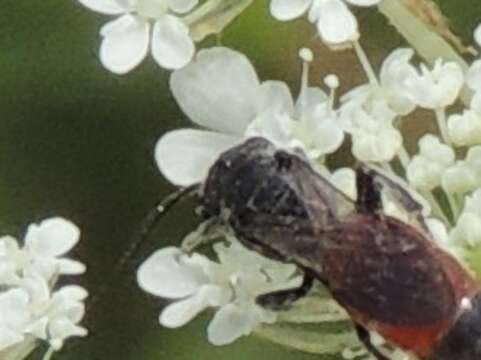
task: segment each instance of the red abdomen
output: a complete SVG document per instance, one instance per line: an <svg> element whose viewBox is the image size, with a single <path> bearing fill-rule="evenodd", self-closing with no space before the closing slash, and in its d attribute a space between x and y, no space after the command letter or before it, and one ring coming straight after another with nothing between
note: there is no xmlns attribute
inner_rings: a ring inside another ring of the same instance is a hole
<svg viewBox="0 0 481 360"><path fill-rule="evenodd" d="M423 358L429 358L444 335L448 333L462 311L462 305L471 299L479 290L477 284L468 272L452 257L440 248L423 232L412 226L389 217L381 216L356 214L347 219L339 229L328 236L322 262L324 270L324 274L334 298L348 311L353 319L368 329L375 330L390 342Z"/></svg>

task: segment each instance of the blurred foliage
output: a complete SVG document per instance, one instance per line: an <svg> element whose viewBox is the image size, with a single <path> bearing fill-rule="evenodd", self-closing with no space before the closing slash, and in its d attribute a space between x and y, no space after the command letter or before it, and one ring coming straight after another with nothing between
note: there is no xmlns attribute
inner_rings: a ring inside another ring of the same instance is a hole
<svg viewBox="0 0 481 360"><path fill-rule="evenodd" d="M66 216L82 228L82 240L74 255L86 263L90 269L80 282L94 294L106 283L113 287L95 303L89 306L86 322L91 331L89 338L69 343L57 359L176 359L256 359L299 360L320 359L316 356L289 351L253 337L243 339L230 346L218 348L208 345L204 331L209 313L180 330L164 330L158 326L157 317L162 304L139 290L134 282L134 268L155 248L169 244L177 244L183 235L196 224L192 204L185 203L171 213L152 235L152 241L123 273L113 273L112 268L137 231L139 222L157 200L172 190L156 169L152 156L154 144L161 134L173 128L191 125L175 104L168 87L168 73L157 67L150 58L127 76L116 76L103 69L98 61L99 27L109 19L85 9L75 1L46 0L40 1L2 0L0 16L0 214L0 233L21 236L27 224L52 215ZM283 79L297 91L299 79L298 49L303 46L313 47L317 56L310 79L319 83L326 74L334 71L341 76L342 90L364 80L352 51L331 52L317 42L314 28L304 21L280 23L268 17L268 0L258 0L222 35L222 43L242 51L253 61L262 79ZM364 47L377 66L389 50L402 44L402 40L377 12L359 9L357 13L362 26ZM481 17L481 3L477 0L444 0L439 3L455 29L469 43L473 28ZM214 45L215 39L208 39L199 47ZM409 125L406 130L415 133L418 127ZM39 360L41 351L30 357Z"/></svg>

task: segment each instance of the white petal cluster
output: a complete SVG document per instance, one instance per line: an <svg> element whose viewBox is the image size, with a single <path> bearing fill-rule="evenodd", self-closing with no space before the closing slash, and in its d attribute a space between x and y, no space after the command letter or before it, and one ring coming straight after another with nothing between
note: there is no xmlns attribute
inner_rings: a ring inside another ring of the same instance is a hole
<svg viewBox="0 0 481 360"><path fill-rule="evenodd" d="M446 62L438 58L435 62L433 68L429 69L425 64L420 64L420 72L417 73L416 76L407 78L404 82L412 97L418 106L428 109L442 109L454 103L458 97L465 80L463 71L460 65L455 62Z"/></svg>
<svg viewBox="0 0 481 360"><path fill-rule="evenodd" d="M387 109L383 101L377 101L370 103L370 108L366 109L359 103L355 101L350 101L343 105L341 118L344 124L345 130L351 135L352 143L352 154L359 160L365 162L387 162L391 160L395 157L402 146L402 136L398 129L393 126L394 114Z"/></svg>
<svg viewBox="0 0 481 360"><path fill-rule="evenodd" d="M100 50L100 58L103 65L112 72L119 74L127 73L137 66L146 56L150 52L157 63L162 67L168 69L176 69L185 66L193 57L195 50L195 45L189 34L189 27L178 17L189 12L198 4L198 0L77 0L82 4L92 10L104 14L118 16L117 18L105 24L100 31L102 38Z"/></svg>
<svg viewBox="0 0 481 360"><path fill-rule="evenodd" d="M85 272L85 267L82 263L63 257L66 253L72 249L78 241L80 233L78 228L71 222L62 218L57 217L47 219L38 224L31 224L26 232L23 248L18 244L17 240L9 236L0 237L0 296L0 354L15 345L16 346L39 339L47 341L54 350L60 350L66 338L74 336L83 336L87 335L87 330L78 324L84 316L84 301L88 295L85 289L79 286L65 286L57 290L52 289L60 275L76 275Z"/></svg>
<svg viewBox="0 0 481 360"><path fill-rule="evenodd" d="M356 103L367 111L372 108L383 105L390 118L396 115L404 116L415 110L416 104L406 85L406 81L414 78L417 74L415 67L409 63L414 54L414 50L407 48L398 48L391 52L383 62L379 75L379 84L368 83L354 88L347 93L342 97L342 101L347 104Z"/></svg>
<svg viewBox="0 0 481 360"><path fill-rule="evenodd" d="M294 100L287 85L279 81L260 81L254 68L247 58L240 53L226 48L219 47L200 51L193 62L172 74L170 84L174 97L186 115L206 130L188 129L175 130L164 135L157 144L155 152L156 161L162 173L174 184L186 186L203 180L210 166L220 153L251 136L263 136L283 148L301 148L313 159L319 158L338 149L342 143L344 135L337 113L329 104L329 98L318 88L308 87L305 80L298 100Z"/></svg>
<svg viewBox="0 0 481 360"><path fill-rule="evenodd" d="M271 13L277 20L286 21L291 20L299 17L307 13L309 21L316 24L318 32L322 40L328 44L339 44L356 41L360 38L357 21L346 4L349 4L366 7L378 4L381 0L281 0L271 0L270 7Z"/></svg>
<svg viewBox="0 0 481 360"><path fill-rule="evenodd" d="M456 225L450 235L453 240L454 241L460 244L466 244L473 247L481 245L481 187L470 196L466 197L464 209Z"/></svg>
<svg viewBox="0 0 481 360"><path fill-rule="evenodd" d="M472 63L467 72L466 77L466 84L474 93L469 109L465 110L460 114L452 114L448 120L448 128L452 141L459 146L466 146L481 145L481 58ZM474 37L479 46L481 46L481 25L477 27Z"/></svg>
<svg viewBox="0 0 481 360"><path fill-rule="evenodd" d="M189 255L174 247L160 249L150 256L138 269L137 280L142 289L156 296L174 301L161 312L159 320L163 326L176 328L184 325L205 309L214 308L216 312L207 329L209 341L215 345L226 345L240 337L251 333L260 323L273 323L277 315L266 310L256 304L255 299L259 295L300 285L302 278L294 276L295 266L282 264L265 258L256 253L246 249L232 238L228 245L218 243L213 247L218 257L218 262L211 261L206 257L196 253Z"/></svg>
<svg viewBox="0 0 481 360"><path fill-rule="evenodd" d="M466 146L481 145L481 92L475 94L471 101L470 108L466 110L464 110L462 114L454 114L449 117L447 125L450 137L454 144L461 146Z"/></svg>
<svg viewBox="0 0 481 360"><path fill-rule="evenodd" d="M442 186L447 192L455 194L464 194L474 190L481 186L481 146L476 146L469 149L465 159L456 161L454 165L450 167L443 173L442 180Z"/></svg>
<svg viewBox="0 0 481 360"><path fill-rule="evenodd" d="M412 185L419 189L428 190L432 190L441 184L441 179L444 172L450 166L454 165L455 159L455 154L453 149L449 146L442 143L437 136L429 134L422 137L419 142L419 153L413 157L407 168L407 178Z"/></svg>

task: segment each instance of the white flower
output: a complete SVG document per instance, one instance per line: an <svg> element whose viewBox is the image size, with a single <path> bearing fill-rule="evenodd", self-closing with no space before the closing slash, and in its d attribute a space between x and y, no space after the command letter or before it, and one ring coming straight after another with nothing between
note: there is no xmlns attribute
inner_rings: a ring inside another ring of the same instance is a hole
<svg viewBox="0 0 481 360"><path fill-rule="evenodd" d="M80 232L77 226L65 219L57 217L44 220L39 224L33 224L29 225L24 241L25 241L24 251L26 256L27 263L23 271L42 275L47 280L51 279L53 275L75 275L85 273L85 266L81 263L77 261L62 257L74 247L79 240Z"/></svg>
<svg viewBox="0 0 481 360"><path fill-rule="evenodd" d="M474 32L474 38L479 47L480 45L481 47L481 24L479 24L476 28Z"/></svg>
<svg viewBox="0 0 481 360"><path fill-rule="evenodd" d="M293 277L295 267L274 262L246 249L235 240L231 239L230 245L216 244L214 248L219 258L219 263L214 262L199 254L188 255L173 247L158 250L140 266L137 277L140 287L151 294L176 301L166 307L160 316L159 321L163 326L176 328L184 325L205 309L211 307L217 310L207 329L209 341L216 345L225 345L244 335L249 335L260 323L271 323L275 321L276 315L258 306L255 301L256 297L262 294L299 285L302 279Z"/></svg>
<svg viewBox="0 0 481 360"><path fill-rule="evenodd" d="M456 242L460 244L466 244L470 246L476 246L481 244L481 188L474 192L471 196L466 197L465 205L463 212L458 220L456 225L451 232L450 237Z"/></svg>
<svg viewBox="0 0 481 360"><path fill-rule="evenodd" d="M346 2L353 5L362 6L372 6L378 4L381 0L284 0L271 0L270 6L271 14L277 19L283 21L291 20L301 16L308 11L308 17L311 22L317 24L318 32L323 41L329 44L337 44L354 41L358 40L359 36L358 25L356 19L347 6Z"/></svg>
<svg viewBox="0 0 481 360"><path fill-rule="evenodd" d="M478 92L472 97L470 109L466 110L461 114L454 114L449 117L447 125L448 127L450 137L455 144L461 146L469 146L481 144L481 92Z"/></svg>
<svg viewBox="0 0 481 360"><path fill-rule="evenodd" d="M356 102L362 107L368 111L372 103L385 103L385 106L391 111L398 115L407 115L415 109L415 104L411 97L405 84L407 80L416 76L416 69L410 64L410 60L414 54L413 49L400 48L393 51L383 62L379 76L379 84L367 84L356 87L344 95L341 100L345 103L350 102Z"/></svg>
<svg viewBox="0 0 481 360"><path fill-rule="evenodd" d="M9 285L18 283L20 279L19 269L23 266L23 254L19 247L16 239L10 236L4 236L0 238L0 285Z"/></svg>
<svg viewBox="0 0 481 360"><path fill-rule="evenodd" d="M397 154L402 145L402 135L392 124L395 114L386 107L384 102L372 102L369 112L364 109L360 104L355 101L350 101L342 106L341 118L344 123L345 130L351 135L352 141L352 152L355 157L361 161L368 162L388 162Z"/></svg>
<svg viewBox="0 0 481 360"><path fill-rule="evenodd" d="M475 92L479 92L481 89L481 59L478 59L471 64L467 72L466 77L466 84ZM474 32L474 38L479 47L481 44L481 24L477 26Z"/></svg>
<svg viewBox="0 0 481 360"><path fill-rule="evenodd" d="M447 145L441 143L438 137L430 134L423 136L419 142L420 153L413 157L407 168L407 178L413 186L420 189L431 190L440 185L443 172L449 167L453 165L455 160L455 154L452 148Z"/></svg>
<svg viewBox="0 0 481 360"><path fill-rule="evenodd" d="M72 336L86 336L86 330L78 325L84 314L84 306L83 302L87 296L87 292L83 288L76 286L66 286L52 293L58 277L63 274L79 274L85 271L85 266L79 262L61 257L77 243L79 236L79 229L69 221L59 217L46 219L39 224L31 224L27 230L24 247L20 248L17 242L14 238L8 236L0 237L0 351L12 345L17 344L26 346L37 339L48 341L53 350L59 350L62 346L65 339Z"/></svg>
<svg viewBox="0 0 481 360"><path fill-rule="evenodd" d="M235 51L225 48L213 48L199 52L195 60L184 68L172 73L170 85L175 98L186 115L193 121L208 130L186 129L175 130L164 135L156 145L155 157L160 170L168 180L177 185L185 186L204 180L208 170L220 153L242 141L248 136L264 136L279 146L288 148L300 147L306 151L308 156L316 158L334 151L340 146L343 140L343 131L335 121L338 116L330 106L326 105L327 97L319 88L307 88L307 80L303 80L301 93L295 104L289 89L285 83L277 81L260 82L253 66L245 56Z"/></svg>
<svg viewBox="0 0 481 360"><path fill-rule="evenodd" d="M19 281L22 276L30 274L42 275L48 282L55 276L64 275L76 275L85 272L85 265L77 261L62 257L74 247L79 240L80 231L73 223L65 219L59 217L55 217L44 220L39 224L31 224L28 228L24 240L24 247L20 248L16 239L9 236L0 237L0 284L12 285Z"/></svg>
<svg viewBox="0 0 481 360"><path fill-rule="evenodd" d="M48 324L46 328L47 332L48 340L53 348L57 351L61 349L66 339L73 337L85 337L88 333L87 329L79 325L85 314L85 306L83 302L87 298L88 294L86 290L79 286L69 285L71 286L65 286L56 291L52 294L45 312L44 318Z"/></svg>
<svg viewBox="0 0 481 360"><path fill-rule="evenodd" d="M465 159L458 161L452 166L445 170L443 174L441 183L443 188L448 192L462 194L474 190L479 187L481 187L481 146L476 146L471 148L470 148Z"/></svg>
<svg viewBox="0 0 481 360"><path fill-rule="evenodd" d="M464 84L464 74L460 65L455 62L445 62L441 59L437 59L431 71L425 64L421 64L419 73L414 77L406 79L405 84L411 95L413 100L421 107L429 109L441 109L453 104L456 100Z"/></svg>
<svg viewBox="0 0 481 360"><path fill-rule="evenodd" d="M183 14L192 10L197 4L199 0L78 0L84 5L94 11L109 15L114 15L119 17L105 24L100 31L102 42L100 49L100 57L103 65L109 70L115 73L124 74L136 67L145 57L150 50L156 62L162 67L169 69L176 69L185 66L193 57L195 50L195 46L189 35L189 28L176 14Z"/></svg>
<svg viewBox="0 0 481 360"><path fill-rule="evenodd" d="M28 294L22 289L14 288L0 293L0 350L3 350L13 345L23 341L25 338L25 329L30 320L30 313L28 307Z"/></svg>
<svg viewBox="0 0 481 360"><path fill-rule="evenodd" d="M33 337L37 339L48 341L55 350L60 350L66 338L74 336L85 336L87 333L86 329L78 325L84 314L84 306L83 302L87 296L87 292L79 286L65 286L52 294L48 284L45 279L39 276L32 275L22 279L19 286L0 293L0 350Z"/></svg>

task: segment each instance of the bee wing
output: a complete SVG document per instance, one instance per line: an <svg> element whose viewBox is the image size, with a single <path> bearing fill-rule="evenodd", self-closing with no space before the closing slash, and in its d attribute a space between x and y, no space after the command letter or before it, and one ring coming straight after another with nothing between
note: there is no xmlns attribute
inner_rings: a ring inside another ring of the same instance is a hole
<svg viewBox="0 0 481 360"><path fill-rule="evenodd" d="M325 245L320 241L320 234L327 229L340 224L340 219L355 211L355 203L316 171L303 159L295 155L278 150L275 155L277 160L285 163L289 163L289 167L277 168L255 185L257 186L247 204L235 208L230 215L229 222L235 234L245 245L269 256L286 261L293 261L301 265L310 262L314 263Z"/></svg>

